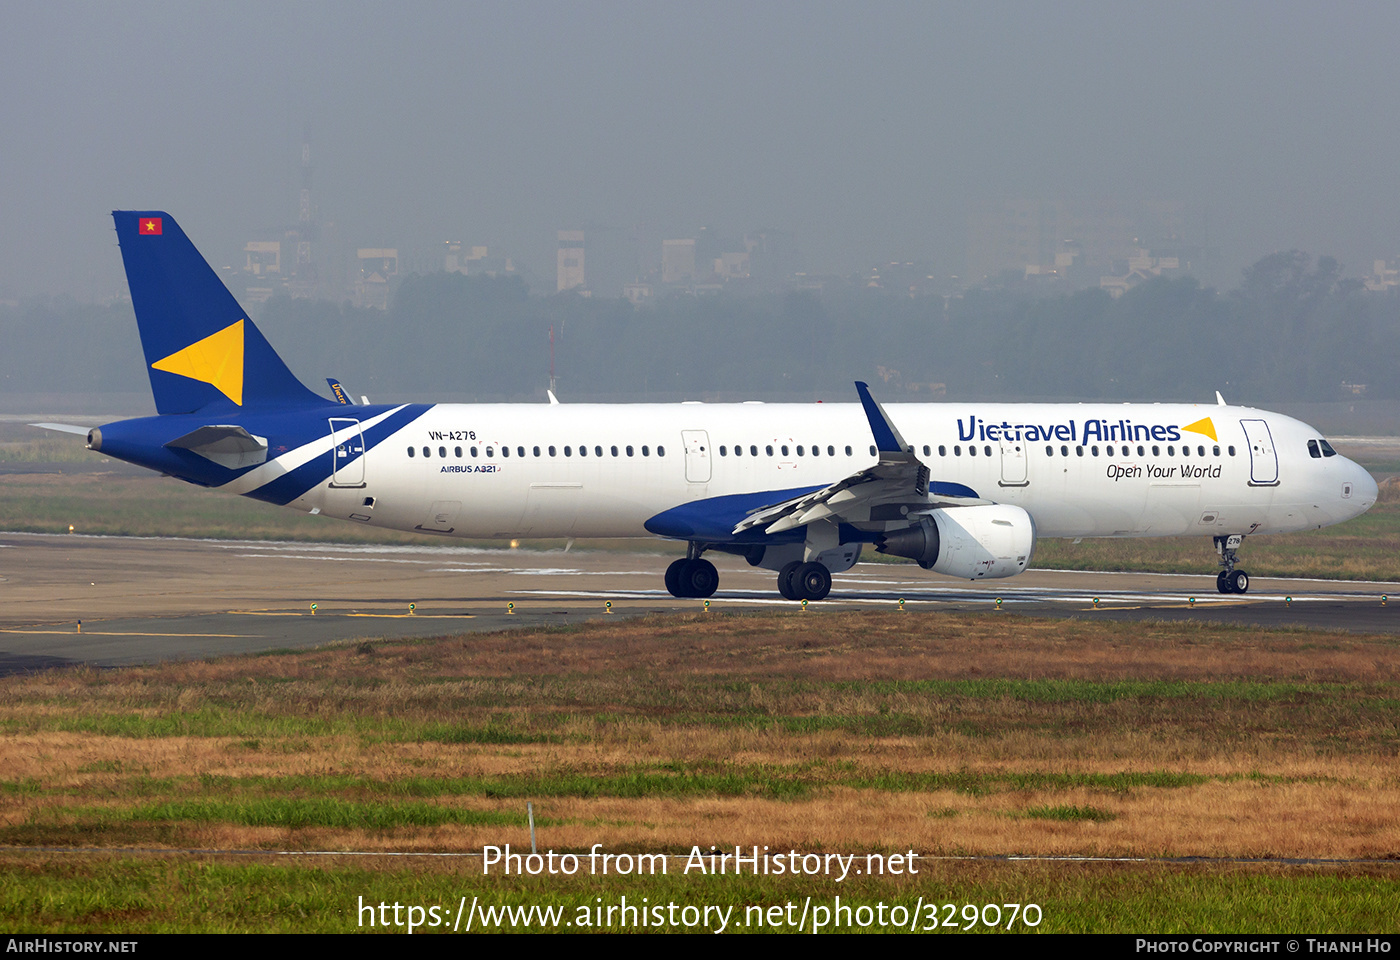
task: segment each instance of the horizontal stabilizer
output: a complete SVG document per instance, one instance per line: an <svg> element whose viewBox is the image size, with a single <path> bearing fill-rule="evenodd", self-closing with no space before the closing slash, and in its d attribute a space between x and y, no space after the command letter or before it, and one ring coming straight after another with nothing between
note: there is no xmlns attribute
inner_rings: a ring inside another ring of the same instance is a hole
<svg viewBox="0 0 1400 960"><path fill-rule="evenodd" d="M28 425L34 427L59 432L81 435L86 437L92 428L89 427L56 423L34 423Z"/></svg>
<svg viewBox="0 0 1400 960"><path fill-rule="evenodd" d="M165 444L167 448L187 450L228 469L239 469L263 464L267 458L267 442L265 438L254 436L239 425L207 425Z"/></svg>

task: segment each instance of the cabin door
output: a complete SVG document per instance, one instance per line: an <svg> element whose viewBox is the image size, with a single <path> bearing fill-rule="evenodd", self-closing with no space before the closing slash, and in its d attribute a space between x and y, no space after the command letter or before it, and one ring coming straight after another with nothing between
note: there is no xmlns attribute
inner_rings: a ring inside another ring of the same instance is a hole
<svg viewBox="0 0 1400 960"><path fill-rule="evenodd" d="M1251 485L1262 486L1277 485L1279 481L1277 456L1266 420L1241 420L1250 449Z"/></svg>
<svg viewBox="0 0 1400 960"><path fill-rule="evenodd" d="M365 447L360 420L351 418L329 418L332 439L333 469L331 483L332 487L365 487Z"/></svg>
<svg viewBox="0 0 1400 960"><path fill-rule="evenodd" d="M711 462L707 430L682 430L682 436L685 453L685 463L686 481L693 483L707 483L711 478Z"/></svg>
<svg viewBox="0 0 1400 960"><path fill-rule="evenodd" d="M1027 445L1024 440L1014 440L1003 437L1000 442L1001 458L1001 486L1028 486Z"/></svg>

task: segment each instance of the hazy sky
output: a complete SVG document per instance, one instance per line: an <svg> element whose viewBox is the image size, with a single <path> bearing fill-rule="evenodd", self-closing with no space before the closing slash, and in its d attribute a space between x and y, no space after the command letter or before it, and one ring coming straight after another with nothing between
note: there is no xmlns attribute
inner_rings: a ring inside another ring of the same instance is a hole
<svg viewBox="0 0 1400 960"><path fill-rule="evenodd" d="M1259 2L657 3L70 3L15 0L0 19L0 298L51 292L101 298L120 289L120 262L108 212L115 208L162 208L174 215L213 261L234 262L245 239L294 219L302 124L311 123L317 206L356 245L424 246L445 238L488 244L551 277L555 229L587 223L686 237L705 223L732 237L762 225L793 231L811 269L847 273L887 259L932 258L956 270L965 241L967 203L1006 197L1184 201L1192 230L1208 225L1232 286L1239 267L1273 250L1296 247L1341 258L1350 273L1365 272L1373 258L1400 255L1400 4Z"/></svg>

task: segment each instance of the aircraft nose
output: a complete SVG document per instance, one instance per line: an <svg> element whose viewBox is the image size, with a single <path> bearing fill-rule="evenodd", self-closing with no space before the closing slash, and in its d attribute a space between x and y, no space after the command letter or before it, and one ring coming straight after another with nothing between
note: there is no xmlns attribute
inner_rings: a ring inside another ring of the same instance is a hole
<svg viewBox="0 0 1400 960"><path fill-rule="evenodd" d="M1356 501L1361 509L1367 509L1377 501L1379 492L1378 484L1372 475L1364 468L1357 464L1353 463L1353 476L1351 480L1352 489L1351 498Z"/></svg>

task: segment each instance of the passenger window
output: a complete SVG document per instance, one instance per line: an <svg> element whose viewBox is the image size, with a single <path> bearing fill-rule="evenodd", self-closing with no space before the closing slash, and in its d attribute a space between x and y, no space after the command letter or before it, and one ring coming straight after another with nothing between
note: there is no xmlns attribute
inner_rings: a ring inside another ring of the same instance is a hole
<svg viewBox="0 0 1400 960"><path fill-rule="evenodd" d="M765 449L767 456L773 456L774 450L772 445L766 445Z"/></svg>
<svg viewBox="0 0 1400 960"><path fill-rule="evenodd" d="M962 453L960 445L955 445L953 449L954 451L954 455L960 457Z"/></svg>
<svg viewBox="0 0 1400 960"><path fill-rule="evenodd" d="M727 456L727 449L725 445L720 445L719 452L722 458L723 457Z"/></svg>
<svg viewBox="0 0 1400 960"><path fill-rule="evenodd" d="M876 446L872 445L869 448L869 453L872 457L877 455L877 450Z"/></svg>
<svg viewBox="0 0 1400 960"><path fill-rule="evenodd" d="M501 450L503 458L508 458L510 455L510 448L504 444Z"/></svg>
<svg viewBox="0 0 1400 960"><path fill-rule="evenodd" d="M1105 455L1108 457L1114 457L1114 447L1110 445L1105 447Z"/></svg>
<svg viewBox="0 0 1400 960"><path fill-rule="evenodd" d="M812 456L820 456L821 450L819 445L813 445L811 449Z"/></svg>
<svg viewBox="0 0 1400 960"><path fill-rule="evenodd" d="M572 448L567 445L564 448L564 457L572 457Z"/></svg>
<svg viewBox="0 0 1400 960"><path fill-rule="evenodd" d="M650 454L649 448L646 444L641 447L642 456L647 458ZM567 453L567 447L566 450Z"/></svg>
<svg viewBox="0 0 1400 960"><path fill-rule="evenodd" d="M493 456L493 447L488 446L485 451L486 457L491 459Z"/></svg>
<svg viewBox="0 0 1400 960"><path fill-rule="evenodd" d="M665 457L665 451L664 446L658 445L657 450L657 457Z"/></svg>
<svg viewBox="0 0 1400 960"><path fill-rule="evenodd" d="M853 455L852 447L848 445L845 448L845 454L849 457Z"/></svg>
<svg viewBox="0 0 1400 960"><path fill-rule="evenodd" d="M603 451L601 446L595 445L594 451L596 456L600 457L603 456Z"/></svg>
<svg viewBox="0 0 1400 960"><path fill-rule="evenodd" d="M923 445L923 454L926 456L930 455L931 450L929 445Z"/></svg>
<svg viewBox="0 0 1400 960"><path fill-rule="evenodd" d="M939 456L942 457L946 456L946 445L940 445L938 449Z"/></svg>
<svg viewBox="0 0 1400 960"><path fill-rule="evenodd" d="M1203 445L1198 445L1197 450L1197 455L1201 457L1205 457L1205 449Z"/></svg>
<svg viewBox="0 0 1400 960"><path fill-rule="evenodd" d="M829 456L835 456L835 449L833 445L828 445L827 452Z"/></svg>
<svg viewBox="0 0 1400 960"><path fill-rule="evenodd" d="M969 456L977 456L977 448L973 445L969 445Z"/></svg>
<svg viewBox="0 0 1400 960"><path fill-rule="evenodd" d="M743 454L743 449L742 445L735 445L734 450L734 455L737 457L741 457ZM721 452L723 452L723 448L721 448Z"/></svg>
<svg viewBox="0 0 1400 960"><path fill-rule="evenodd" d="M758 449L756 445L750 445L749 449L751 456L758 456Z"/></svg>
<svg viewBox="0 0 1400 960"><path fill-rule="evenodd" d="M411 458L415 457L416 453L414 448L410 446L407 449L408 456Z"/></svg>
<svg viewBox="0 0 1400 960"><path fill-rule="evenodd" d="M614 445L610 447L610 455L615 458L619 456L619 451L617 446Z"/></svg>
<svg viewBox="0 0 1400 960"><path fill-rule="evenodd" d="M789 451L787 445L781 445L781 453L783 456L787 456Z"/></svg>
<svg viewBox="0 0 1400 960"><path fill-rule="evenodd" d="M1047 456L1054 456L1054 450L1053 446L1047 445L1046 450Z"/></svg>
<svg viewBox="0 0 1400 960"><path fill-rule="evenodd" d="M1152 451L1152 455L1155 457L1160 455L1160 447L1157 445L1153 445L1151 449Z"/></svg>
<svg viewBox="0 0 1400 960"><path fill-rule="evenodd" d="M1084 453L1084 448L1081 446L1076 446L1076 456L1083 457Z"/></svg>
<svg viewBox="0 0 1400 960"><path fill-rule="evenodd" d="M579 448L579 457L586 457L588 454L588 450L586 446L582 445Z"/></svg>
<svg viewBox="0 0 1400 960"><path fill-rule="evenodd" d="M1099 456L1099 449L1097 445L1094 445L1090 447L1093 458Z"/></svg>
<svg viewBox="0 0 1400 960"><path fill-rule="evenodd" d="M1067 445L1062 445L1060 449L1061 455L1067 457L1069 454Z"/></svg>
<svg viewBox="0 0 1400 960"><path fill-rule="evenodd" d="M1145 454L1145 451L1143 445L1137 445L1137 455L1142 458Z"/></svg>
<svg viewBox="0 0 1400 960"><path fill-rule="evenodd" d="M801 445L797 445L796 450L797 456L804 456L804 447ZM784 448L784 452L786 453L786 448Z"/></svg>
<svg viewBox="0 0 1400 960"><path fill-rule="evenodd" d="M1214 445L1212 449L1214 456L1218 458L1220 455L1220 448L1218 445Z"/></svg>
<svg viewBox="0 0 1400 960"><path fill-rule="evenodd" d="M1234 446L1230 445L1227 449L1228 455L1232 457L1236 456L1236 450Z"/></svg>
<svg viewBox="0 0 1400 960"><path fill-rule="evenodd" d="M1167 456L1173 456L1175 452L1173 445L1167 445Z"/></svg>
<svg viewBox="0 0 1400 960"><path fill-rule="evenodd" d="M552 445L547 448L549 457L553 458L556 457L556 447Z"/></svg>
<svg viewBox="0 0 1400 960"><path fill-rule="evenodd" d="M477 458L478 456L478 448L474 446L469 448L470 457Z"/></svg>
<svg viewBox="0 0 1400 960"><path fill-rule="evenodd" d="M634 448L630 445L625 447L626 456L630 458L634 456ZM723 448L721 448L721 452L723 452Z"/></svg>
<svg viewBox="0 0 1400 960"><path fill-rule="evenodd" d="M458 446L454 448L454 457L461 460L463 452L462 447Z"/></svg>
<svg viewBox="0 0 1400 960"><path fill-rule="evenodd" d="M1183 457L1188 457L1191 455L1191 451L1189 445L1183 445L1181 452Z"/></svg>
<svg viewBox="0 0 1400 960"><path fill-rule="evenodd" d="M539 446L534 446L532 449L533 456L537 458L541 456L541 450Z"/></svg>
<svg viewBox="0 0 1400 960"><path fill-rule="evenodd" d="M992 455L992 448L988 445L984 447L984 454L989 457Z"/></svg>

